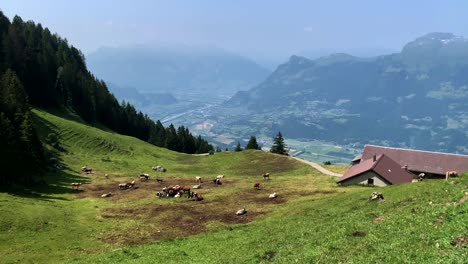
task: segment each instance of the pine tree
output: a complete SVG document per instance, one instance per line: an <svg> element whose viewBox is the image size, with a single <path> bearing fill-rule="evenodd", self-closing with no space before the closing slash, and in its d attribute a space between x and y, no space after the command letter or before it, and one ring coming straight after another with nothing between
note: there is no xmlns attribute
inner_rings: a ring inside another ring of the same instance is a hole
<svg viewBox="0 0 468 264"><path fill-rule="evenodd" d="M238 142L235 148L236 153L237 152L242 151L242 149L240 143L241 142Z"/></svg>
<svg viewBox="0 0 468 264"><path fill-rule="evenodd" d="M286 152L285 146L284 139L280 131L274 139L274 142L270 150L270 152L279 154L284 155L288 155L287 150Z"/></svg>
<svg viewBox="0 0 468 264"><path fill-rule="evenodd" d="M256 149L256 150L260 149L259 145L258 144L255 136L251 136L248 143L245 148L246 149Z"/></svg>

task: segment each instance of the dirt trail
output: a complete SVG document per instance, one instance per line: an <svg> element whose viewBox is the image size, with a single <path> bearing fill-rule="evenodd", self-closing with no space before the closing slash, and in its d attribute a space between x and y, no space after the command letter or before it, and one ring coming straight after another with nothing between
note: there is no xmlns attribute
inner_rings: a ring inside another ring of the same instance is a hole
<svg viewBox="0 0 468 264"><path fill-rule="evenodd" d="M299 161L309 165L318 170L324 174L337 177L341 177L343 175L338 173L332 172L324 168L317 163L305 160L296 157L292 157L295 159Z"/></svg>

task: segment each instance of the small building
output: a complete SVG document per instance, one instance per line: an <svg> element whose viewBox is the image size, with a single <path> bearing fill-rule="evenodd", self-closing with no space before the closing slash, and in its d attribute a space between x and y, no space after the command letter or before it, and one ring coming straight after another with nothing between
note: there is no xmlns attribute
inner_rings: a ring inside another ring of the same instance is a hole
<svg viewBox="0 0 468 264"><path fill-rule="evenodd" d="M366 145L364 149L361 157L357 157L353 160L353 164L359 164L373 157L375 155L384 155L390 158L414 174L425 173L427 177L445 177L446 171L456 171L461 174L461 173L468 172L468 155L452 154L446 153L425 151L408 149L385 147L382 146Z"/></svg>
<svg viewBox="0 0 468 264"><path fill-rule="evenodd" d="M381 187L389 185L411 182L413 178L413 174L409 172L399 164L387 156L382 154L380 155L375 155L370 159L361 162L353 166L339 179L338 183L345 185L350 185L357 184L379 186Z"/></svg>

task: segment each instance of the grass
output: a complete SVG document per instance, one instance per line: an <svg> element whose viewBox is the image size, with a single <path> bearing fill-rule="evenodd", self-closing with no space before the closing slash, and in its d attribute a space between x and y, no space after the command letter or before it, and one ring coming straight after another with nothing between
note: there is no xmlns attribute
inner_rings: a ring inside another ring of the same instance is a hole
<svg viewBox="0 0 468 264"><path fill-rule="evenodd" d="M176 153L155 147L136 139L107 132L64 119L39 110L34 110L42 135L57 133L66 151L56 151L56 160L65 165L64 169L44 175L49 185L41 188L17 193L0 193L0 263L158 263L292 263L462 263L468 258L468 245L462 242L468 235L468 204L462 199L468 195L468 174L452 180L429 180L418 183L380 188L352 186L348 187L337 187L334 178L323 175L308 166L289 158L259 151L225 152L207 156L196 156ZM202 176L206 181L200 191L206 199L201 202L190 202L186 198L158 199L153 194L165 185L179 184L194 185L194 176ZM162 175L163 183L152 181L137 184L139 189L119 191L116 184L134 179L142 172L157 176L150 170L153 165L163 165L169 170ZM387 199L383 202L368 202L367 197L374 191L381 191ZM216 186L208 181L220 173L226 175L222 186ZM79 173L80 168L85 165L97 171L91 177ZM83 182L82 191L70 191L70 182ZM243 216L235 216L233 212L243 207L249 212ZM107 199L100 198L101 193L112 191L114 196ZM252 184L257 181L262 183L262 190L253 190ZM269 171L272 180L263 180L259 175ZM333 165L326 168L343 173L343 167ZM273 192L278 192L279 197L273 201L266 197ZM110 174L110 179L105 179L104 174Z"/></svg>

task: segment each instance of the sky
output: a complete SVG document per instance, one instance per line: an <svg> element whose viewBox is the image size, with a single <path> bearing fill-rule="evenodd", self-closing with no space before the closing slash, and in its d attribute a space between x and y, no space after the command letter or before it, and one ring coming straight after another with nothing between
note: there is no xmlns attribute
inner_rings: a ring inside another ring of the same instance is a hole
<svg viewBox="0 0 468 264"><path fill-rule="evenodd" d="M76 1L60 0L2 0L0 8L11 20L16 13L25 20L32 20L57 33L86 54L105 46L126 46L135 44L154 45L160 43L176 43L197 46L218 47L248 57L260 60L275 60L310 51L327 50L348 52L368 50L370 53L384 50L399 51L403 45L416 38L430 32L448 32L468 37L468 1L460 0L447 1L425 0L352 0L279 1L271 0L194 0L190 1L174 0L161 1L155 0L83 0Z"/></svg>

